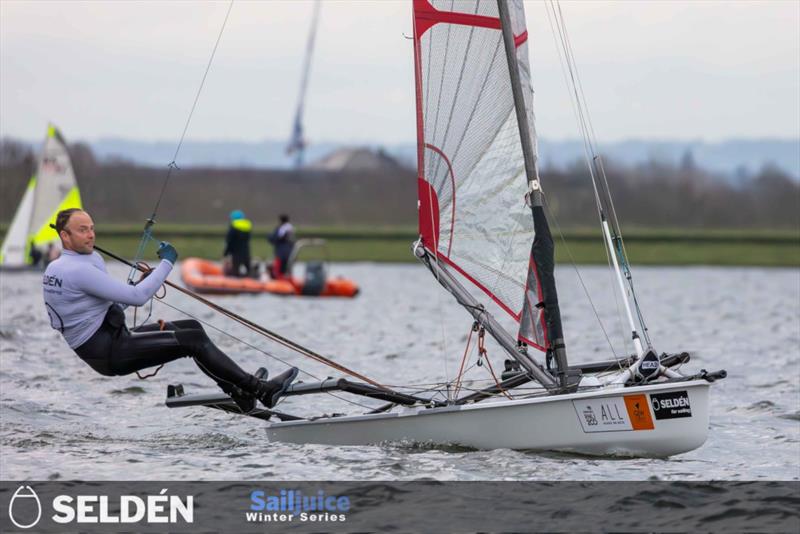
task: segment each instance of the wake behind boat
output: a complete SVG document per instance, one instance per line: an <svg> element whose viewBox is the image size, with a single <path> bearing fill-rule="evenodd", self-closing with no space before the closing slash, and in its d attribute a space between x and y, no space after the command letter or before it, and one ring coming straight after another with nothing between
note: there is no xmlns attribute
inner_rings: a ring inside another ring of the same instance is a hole
<svg viewBox="0 0 800 534"><path fill-rule="evenodd" d="M270 410L256 410L245 415L268 421L266 430L270 441L358 445L400 440L490 448L553 450L599 455L671 456L697 448L706 441L709 423L709 385L726 376L725 370L684 375L677 369L689 360L689 354L658 353L653 346L636 295L621 233L600 159L594 153L589 161L601 227L614 280L620 292L631 356L619 357L611 346L608 360L574 365L569 364L554 273L554 244L548 223L547 204L538 173L531 79L523 3L519 1L478 1L414 0L414 57L417 105L419 238L412 250L438 281L472 317L472 331L478 338L479 363L490 371L494 381L487 387L466 393L464 366L472 333L457 376L436 388L386 386L338 366L359 381L341 378L292 385L288 396L344 392L386 402L362 414L307 417ZM238 407L224 395L186 395L182 386L169 386L167 407L204 406L240 414ZM484 343L487 333L509 356L501 381L492 370ZM290 348L330 366L333 362L294 344ZM490 305L517 327L513 334L493 314ZM551 7L561 35L567 35L560 9ZM572 87L582 118L589 114L576 86ZM561 41L571 73L575 62L567 40ZM581 131L593 153L594 141L585 121Z"/></svg>

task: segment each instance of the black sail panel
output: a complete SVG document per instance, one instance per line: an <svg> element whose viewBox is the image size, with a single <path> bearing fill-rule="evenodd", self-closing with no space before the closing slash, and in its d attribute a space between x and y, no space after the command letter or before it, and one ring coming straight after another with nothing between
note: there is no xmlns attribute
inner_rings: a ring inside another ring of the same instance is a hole
<svg viewBox="0 0 800 534"><path fill-rule="evenodd" d="M519 337L520 341L544 347L550 353L558 348L563 349L563 332L554 272L554 244L541 202L536 199L532 208L532 212L535 229L535 235L531 248L531 256L527 281L525 301L520 324ZM534 196L541 196L539 192Z"/></svg>

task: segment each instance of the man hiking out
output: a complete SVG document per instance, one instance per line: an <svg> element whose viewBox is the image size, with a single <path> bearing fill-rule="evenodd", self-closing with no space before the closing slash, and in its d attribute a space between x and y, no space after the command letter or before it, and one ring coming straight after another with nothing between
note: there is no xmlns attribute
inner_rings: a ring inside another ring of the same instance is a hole
<svg viewBox="0 0 800 534"><path fill-rule="evenodd" d="M192 357L199 368L231 396L244 413L254 410L256 399L269 408L273 407L297 375L297 368L292 368L270 380L266 380L266 369L259 369L255 375L246 372L210 341L199 321L183 320L145 325L132 331L126 327L122 305L141 306L151 299L165 280L176 262L178 254L172 245L162 241L157 253L161 261L153 271L136 285L129 285L110 276L100 255L94 251L94 224L89 214L83 210L72 208L57 213L55 228L62 242L62 256L48 265L43 278L44 301L53 328L59 330L68 344L80 358L100 374L107 376L120 376L167 363L182 357Z"/></svg>

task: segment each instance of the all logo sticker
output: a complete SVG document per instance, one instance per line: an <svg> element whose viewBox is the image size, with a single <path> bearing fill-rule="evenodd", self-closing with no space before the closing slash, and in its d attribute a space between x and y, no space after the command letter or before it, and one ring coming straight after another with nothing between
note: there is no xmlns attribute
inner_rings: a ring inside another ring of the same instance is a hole
<svg viewBox="0 0 800 534"><path fill-rule="evenodd" d="M623 397L608 397L599 399L583 400L574 400L573 405L583 430L585 433L617 431L627 431L634 430Z"/></svg>
<svg viewBox="0 0 800 534"><path fill-rule="evenodd" d="M656 420L690 417L692 416L690 401L687 390L673 392L654 394L650 394L650 403Z"/></svg>

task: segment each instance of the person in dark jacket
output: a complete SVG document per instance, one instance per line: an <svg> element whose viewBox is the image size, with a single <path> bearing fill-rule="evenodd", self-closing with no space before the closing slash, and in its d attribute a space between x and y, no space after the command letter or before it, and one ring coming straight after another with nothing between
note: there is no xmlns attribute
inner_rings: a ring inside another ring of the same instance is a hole
<svg viewBox="0 0 800 534"><path fill-rule="evenodd" d="M230 215L230 223L226 237L225 249L223 255L226 259L223 264L230 265L230 271L226 270L226 274L238 277L244 277L249 276L251 267L250 240L252 229L252 222L245 218L245 214L240 210L233 210ZM229 256L230 260L226 260Z"/></svg>
<svg viewBox="0 0 800 534"><path fill-rule="evenodd" d="M30 243L29 254L30 264L35 267L38 267L43 258L43 254L41 250L36 247L32 239Z"/></svg>
<svg viewBox="0 0 800 534"><path fill-rule="evenodd" d="M269 242L274 246L274 258L273 263L270 268L270 273L274 279L284 278L288 276L290 267L289 263L294 247L294 229L289 220L289 215L283 214L279 216L279 224L268 238Z"/></svg>

